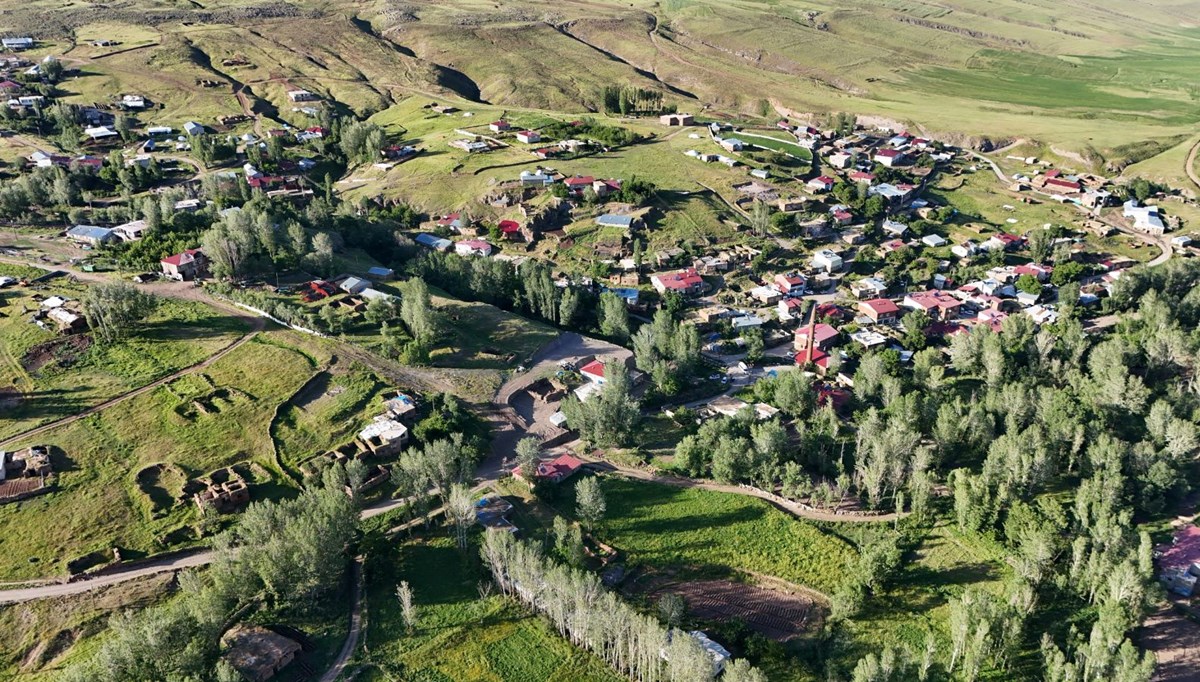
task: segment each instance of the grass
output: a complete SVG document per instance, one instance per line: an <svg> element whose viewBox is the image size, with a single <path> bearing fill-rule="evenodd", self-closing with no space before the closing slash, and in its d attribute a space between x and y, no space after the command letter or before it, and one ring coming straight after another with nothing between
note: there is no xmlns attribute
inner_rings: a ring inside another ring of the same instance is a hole
<svg viewBox="0 0 1200 682"><path fill-rule="evenodd" d="M431 360L435 366L469 369L510 369L523 362L544 345L558 336L559 331L547 325L484 303L460 301L435 290L430 301L447 319L448 336L443 346L433 351ZM511 360L505 359L508 354L514 355Z"/></svg>
<svg viewBox="0 0 1200 682"><path fill-rule="evenodd" d="M599 537L626 554L631 564L660 569L684 569L697 575L764 574L830 594L838 587L856 553L851 545L756 498L692 488L688 489L605 476L601 480L608 506L605 517L596 530ZM561 489L556 506L563 512L574 506L573 484Z"/></svg>
<svg viewBox="0 0 1200 682"><path fill-rule="evenodd" d="M923 533L922 539L884 593L868 600L864 612L845 625L855 641L845 656L850 665L868 652L879 652L884 646L905 647L914 652L924 651L927 633L933 633L939 644L939 651L947 651L950 646L948 626L949 601L961 595L966 588L973 585L1000 592L1003 580L1010 570L1005 563L1003 550L976 536L960 533L950 521L941 521ZM857 529L851 526L837 529L852 535ZM853 538L858 543L865 539Z"/></svg>
<svg viewBox="0 0 1200 682"><path fill-rule="evenodd" d="M62 338L53 332L44 330L29 322L24 312L38 307L29 290L10 289L3 298L5 317L0 317L0 386L25 394L19 402L3 410L0 422L0 438L14 435L33 427L80 411L206 359L235 340L248 329L244 322L203 304L162 298L159 307L136 334L118 343L92 346L72 360L61 357L35 371L28 370L23 362L33 346ZM85 286L54 279L48 289L37 292L45 296L56 294L77 300L85 293Z"/></svg>
<svg viewBox="0 0 1200 682"><path fill-rule="evenodd" d="M389 386L360 364L349 368L339 367L317 373L300 391L281 407L272 425L271 433L283 465L293 470L302 462L331 448L352 439L364 420L375 413L369 407L381 407L381 396Z"/></svg>
<svg viewBox="0 0 1200 682"><path fill-rule="evenodd" d="M429 681L468 680L483 682L616 682L621 679L598 659L557 636L546 621L523 611L501 596L480 597L479 583L491 580L480 564L475 546L463 553L447 537L409 540L391 549L387 556L374 558L377 565L369 588L365 662L375 666L357 678L374 682L397 679ZM419 621L414 634L406 634L394 590L400 580L408 581L414 592Z"/></svg>
<svg viewBox="0 0 1200 682"><path fill-rule="evenodd" d="M142 491L136 474L147 465L161 463L184 474L167 478L170 482L200 476L216 468L240 462L252 462L254 499L271 498L289 494L290 480L283 476L275 460L269 425L276 408L307 381L328 353L319 342L293 332L268 332L241 346L201 372L190 374L96 414L51 430L15 447L36 443L55 446L54 467L59 474L56 490L36 498L0 508L0 574L16 579L62 573L66 562L89 553L119 547L127 559L196 541L197 512L190 500L178 501L165 510L155 501L165 495L157 490ZM166 493L177 499L181 491L168 482ZM199 411L196 400L204 401L208 414Z"/></svg>
<svg viewBox="0 0 1200 682"><path fill-rule="evenodd" d="M15 636L6 637L0 645L0 677L25 680L29 682L50 682L58 677L58 671L66 664L95 647L98 634L104 631L110 614L120 610L144 608L169 595L173 578L169 573L139 578L109 587L80 594L0 607L0 625Z"/></svg>

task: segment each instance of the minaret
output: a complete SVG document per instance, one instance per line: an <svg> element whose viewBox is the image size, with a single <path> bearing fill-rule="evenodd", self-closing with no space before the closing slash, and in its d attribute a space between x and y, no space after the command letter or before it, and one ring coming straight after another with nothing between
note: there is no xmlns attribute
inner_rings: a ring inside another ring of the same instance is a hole
<svg viewBox="0 0 1200 682"><path fill-rule="evenodd" d="M808 326L808 334L806 350L806 360L805 365L811 364L815 345L815 321L817 310L817 304L814 300L810 312Z"/></svg>

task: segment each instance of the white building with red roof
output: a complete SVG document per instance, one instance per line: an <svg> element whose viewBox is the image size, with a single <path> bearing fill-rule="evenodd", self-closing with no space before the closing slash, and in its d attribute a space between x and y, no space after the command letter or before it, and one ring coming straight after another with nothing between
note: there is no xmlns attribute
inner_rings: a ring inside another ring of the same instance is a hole
<svg viewBox="0 0 1200 682"><path fill-rule="evenodd" d="M811 334L815 341L815 348L822 351L827 351L835 345L840 337L840 332L829 324L819 323L811 326ZM794 349L801 352L809 348L810 327L802 324L794 333Z"/></svg>
<svg viewBox="0 0 1200 682"><path fill-rule="evenodd" d="M557 484L572 476L584 466L583 461L569 454L564 454L552 460L540 462L537 466L535 478L549 481ZM513 476L524 480L529 480L519 466L513 469Z"/></svg>

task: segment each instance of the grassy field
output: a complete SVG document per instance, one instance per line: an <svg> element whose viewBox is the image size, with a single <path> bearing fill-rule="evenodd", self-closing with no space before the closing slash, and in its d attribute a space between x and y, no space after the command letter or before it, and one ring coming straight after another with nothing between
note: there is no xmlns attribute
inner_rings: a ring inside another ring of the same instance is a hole
<svg viewBox="0 0 1200 682"><path fill-rule="evenodd" d="M283 476L275 459L270 427L276 408L294 394L328 358L328 351L318 342L292 332L270 332L259 335L200 373L193 373L92 416L38 435L32 441L55 446L53 464L59 474L57 488L48 494L0 508L0 574L15 579L61 573L66 562L89 553L119 547L126 559L196 541L197 513L191 501L178 501L183 481L229 464L249 462L253 479L252 496L261 499L287 494L291 480ZM160 475L139 481L138 472L154 463L165 465Z"/></svg>
<svg viewBox="0 0 1200 682"><path fill-rule="evenodd" d="M906 647L913 652L924 651L927 633L933 633L942 652L950 649L948 624L949 600L959 596L970 585L980 586L1000 592L1003 580L1011 570L1004 562L1004 551L980 538L960 533L951 522L941 521L928 531L891 582L893 587L880 596L867 600L864 611L846 624L854 642L845 658L850 664L868 652L878 653L883 646ZM862 541L853 537L857 530L850 526L837 529L856 542Z"/></svg>
<svg viewBox="0 0 1200 682"><path fill-rule="evenodd" d="M558 336L558 330L546 325L483 303L463 301L451 298L442 292L434 291L430 301L447 320L448 337L442 346L431 353L433 366L467 369L510 369L525 361L541 347Z"/></svg>
<svg viewBox="0 0 1200 682"><path fill-rule="evenodd" d="M53 682L63 666L94 649L109 617L119 610L144 608L166 597L171 592L172 574L162 574L132 580L113 586L81 594L0 607L0 625L14 635L0 642L0 677L35 682Z"/></svg>
<svg viewBox="0 0 1200 682"><path fill-rule="evenodd" d="M607 514L596 530L599 537L626 554L631 564L660 569L683 570L697 575L764 574L830 594L837 588L856 553L850 544L753 498L698 489L685 489L606 476L601 482L608 504ZM558 493L556 507L563 513L573 514L574 503L573 484L568 484Z"/></svg>
<svg viewBox="0 0 1200 682"><path fill-rule="evenodd" d="M0 308L6 315L0 318L0 389L11 391L8 401L0 400L0 438L13 435L43 423L73 414L205 359L234 341L248 329L244 322L202 304L161 298L160 305L139 333L124 341L105 345L92 345L80 353L57 350L52 360L38 368L31 367L30 349L63 338L29 322L25 313L38 307L31 290L14 288L0 295ZM85 286L54 279L47 289L37 292L43 296L58 295L78 300L85 291ZM20 274L20 268L0 264L0 274Z"/></svg>
<svg viewBox="0 0 1200 682"><path fill-rule="evenodd" d="M411 540L390 548L391 555L375 559L380 572L373 576L368 595L369 620L364 637L368 653L362 661L373 665L355 679L377 682L397 679L444 682L463 680L486 682L616 682L622 678L609 671L599 659L572 646L553 632L546 621L526 613L500 596L481 597L479 584L491 581L479 561L476 547L460 552L449 538ZM402 579L408 581L414 592L419 621L412 635L405 632L394 589Z"/></svg>
<svg viewBox="0 0 1200 682"><path fill-rule="evenodd" d="M358 430L373 416L382 410L382 397L389 386L374 374L362 366L356 364L349 367L335 365L317 374L284 405L280 408L272 424L271 431L282 465L293 471L303 462L331 448L353 439Z"/></svg>

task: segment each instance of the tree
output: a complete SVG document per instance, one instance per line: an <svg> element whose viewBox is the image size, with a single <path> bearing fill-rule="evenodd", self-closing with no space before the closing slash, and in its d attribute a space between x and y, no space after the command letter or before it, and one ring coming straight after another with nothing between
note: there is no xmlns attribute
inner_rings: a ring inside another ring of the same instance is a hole
<svg viewBox="0 0 1200 682"><path fill-rule="evenodd" d="M594 477L588 477L579 481L576 487L577 514L590 531L602 519L606 511L606 501L598 479Z"/></svg>
<svg viewBox="0 0 1200 682"><path fill-rule="evenodd" d="M927 341L925 330L931 322L930 316L923 310L913 310L902 317L902 324L905 332L904 337L904 346L911 351L919 351L925 348Z"/></svg>
<svg viewBox="0 0 1200 682"><path fill-rule="evenodd" d="M402 619L408 634L412 635L417 625L417 610L413 600L414 595L412 589L407 581L401 581L397 587L396 592L397 598L400 605Z"/></svg>
<svg viewBox="0 0 1200 682"><path fill-rule="evenodd" d="M159 299L151 294L144 292L125 282L109 282L96 284L89 287L83 299L83 305L86 318L95 335L103 342L110 343L125 338L136 329L137 324L141 322L152 313Z"/></svg>
<svg viewBox="0 0 1200 682"><path fill-rule="evenodd" d="M585 402L570 394L562 403L562 409L571 427L577 430L585 441L599 447L623 446L628 442L640 418L640 409L638 404L630 395L629 379L622 363L614 361L605 364L605 384Z"/></svg>
<svg viewBox="0 0 1200 682"><path fill-rule="evenodd" d="M535 437L530 437L522 438L517 444L515 448L515 468L519 468L528 478L528 480L532 480L536 473L537 467L540 461L541 454L540 441Z"/></svg>
<svg viewBox="0 0 1200 682"><path fill-rule="evenodd" d="M328 274L332 265L334 252L334 246L332 237L326 232L319 232L312 238L312 259L319 269Z"/></svg>
<svg viewBox="0 0 1200 682"><path fill-rule="evenodd" d="M468 534L475 520L475 511L470 491L461 482L451 485L449 499L446 505L446 513L455 526L457 543L460 549L465 549L468 544Z"/></svg>
<svg viewBox="0 0 1200 682"><path fill-rule="evenodd" d="M755 200L752 209L750 219L752 230L758 236L765 236L768 232L771 225L771 211L770 207L767 203L760 200Z"/></svg>
<svg viewBox="0 0 1200 682"><path fill-rule="evenodd" d="M678 627L686 616L686 602L683 596L679 594L671 592L667 592L660 597L657 604L660 618L668 628L673 628Z"/></svg>
<svg viewBox="0 0 1200 682"><path fill-rule="evenodd" d="M628 340L630 334L628 309L623 299L611 292L603 292L600 297L600 303L598 317L601 334L624 342Z"/></svg>

